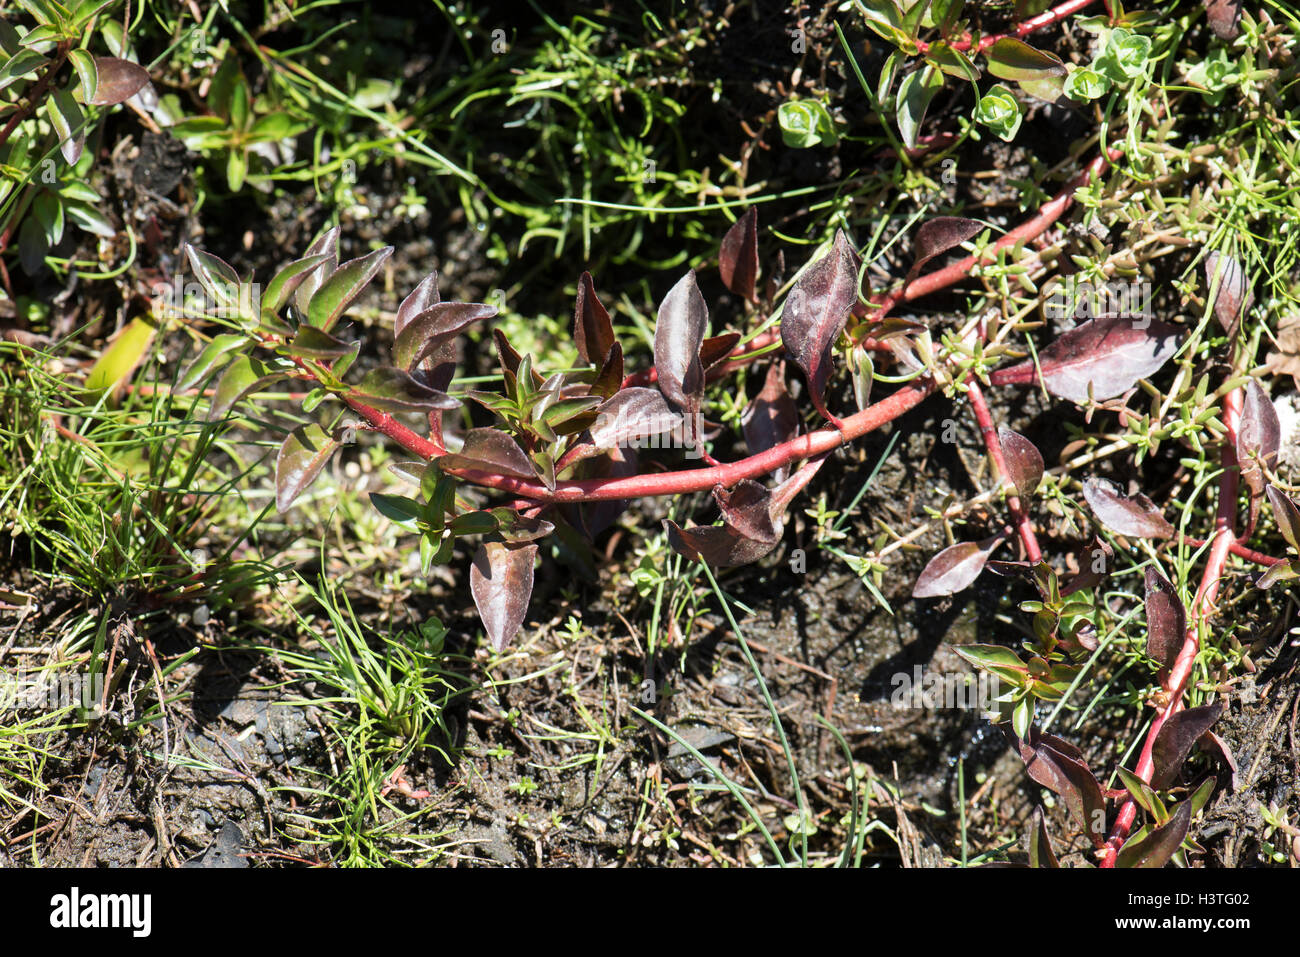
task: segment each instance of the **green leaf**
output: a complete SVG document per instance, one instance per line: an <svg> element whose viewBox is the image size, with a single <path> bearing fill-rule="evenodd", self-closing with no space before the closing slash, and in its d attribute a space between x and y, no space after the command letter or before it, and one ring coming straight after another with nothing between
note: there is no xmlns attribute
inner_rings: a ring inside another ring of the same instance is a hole
<svg viewBox="0 0 1300 957"><path fill-rule="evenodd" d="M379 512L391 521L413 530L423 511L423 507L419 502L407 497L383 493L371 492L370 497L371 502Z"/></svg>
<svg viewBox="0 0 1300 957"><path fill-rule="evenodd" d="M1028 735L1033 722L1035 707L1034 698L1028 694L1016 701L1012 714L1012 728L1017 737L1023 741Z"/></svg>
<svg viewBox="0 0 1300 957"><path fill-rule="evenodd" d="M1120 766L1117 771L1124 785L1138 805L1159 822L1167 820L1167 812L1153 789L1136 775Z"/></svg>
<svg viewBox="0 0 1300 957"><path fill-rule="evenodd" d="M298 286L312 269L329 259L326 253L308 256L290 263L277 272L267 285L262 297L262 310L269 310L274 314L278 314Z"/></svg>
<svg viewBox="0 0 1300 957"><path fill-rule="evenodd" d="M916 54L917 48L914 36L909 34L906 28L903 13L896 0L862 0L859 7L863 13L868 27L884 39L890 41L906 54Z"/></svg>
<svg viewBox="0 0 1300 957"><path fill-rule="evenodd" d="M237 192L242 188L247 172L247 153L241 149L231 148L228 154L226 171L228 187L231 193Z"/></svg>
<svg viewBox="0 0 1300 957"><path fill-rule="evenodd" d="M20 79L34 73L50 61L46 58L32 49L23 49L11 57L7 61L0 69L0 90L4 89Z"/></svg>
<svg viewBox="0 0 1300 957"><path fill-rule="evenodd" d="M126 379L144 357L156 330L152 324L143 318L136 318L118 336L94 364L86 380L87 389L99 391L113 388Z"/></svg>
<svg viewBox="0 0 1300 957"><path fill-rule="evenodd" d="M490 534L497 531L499 523L494 513L489 511L470 511L457 516L452 521L449 527L454 535L461 536L475 534Z"/></svg>
<svg viewBox="0 0 1300 957"><path fill-rule="evenodd" d="M432 389L419 383L406 371L390 367L380 367L369 371L353 392L354 397L365 404L377 409L400 412L413 411L449 411L459 408L460 402L440 391Z"/></svg>
<svg viewBox="0 0 1300 957"><path fill-rule="evenodd" d="M248 126L250 96L247 84L242 76L238 76L233 85L231 91L229 107L229 117L232 127L237 130L246 130Z"/></svg>
<svg viewBox="0 0 1300 957"><path fill-rule="evenodd" d="M1105 51L1097 60L1095 67L1120 84L1136 78L1144 73L1151 49L1151 41L1148 37L1135 34L1121 27L1111 32Z"/></svg>
<svg viewBox="0 0 1300 957"><path fill-rule="evenodd" d="M1020 40L1010 37L1002 37L986 51L989 72L1000 79L1019 81L1040 79L1051 76L1065 77L1067 71L1062 61L1053 54L1039 50Z"/></svg>
<svg viewBox="0 0 1300 957"><path fill-rule="evenodd" d="M978 71L972 61L962 52L954 49L945 42L941 41L931 46L926 56L927 61L948 75L958 79L964 79L972 83L976 82L979 76Z"/></svg>
<svg viewBox="0 0 1300 957"><path fill-rule="evenodd" d="M781 104L778 110L778 120L785 144L793 148L807 148L819 145L833 146L839 139L833 121L822 102L814 100L792 100Z"/></svg>
<svg viewBox="0 0 1300 957"><path fill-rule="evenodd" d="M347 353L352 347L351 343L344 342L313 326L301 326L286 350L291 355L309 358L326 359L337 357Z"/></svg>
<svg viewBox="0 0 1300 957"><path fill-rule="evenodd" d="M897 111L897 121L904 145L909 148L915 148L920 127L930 103L943 85L942 73L933 66L927 65L922 69L905 76L900 86Z"/></svg>
<svg viewBox="0 0 1300 957"><path fill-rule="evenodd" d="M227 306L238 303L241 279L234 269L223 260L209 253L196 249L193 245L186 244L185 251L192 270L201 286L217 305Z"/></svg>
<svg viewBox="0 0 1300 957"><path fill-rule="evenodd" d="M181 373L174 386L174 391L182 393L198 386L212 374L227 363L231 358L230 353L246 345L249 341L245 336L236 334L223 334L215 337L206 345L195 360Z"/></svg>
<svg viewBox="0 0 1300 957"><path fill-rule="evenodd" d="M218 383L209 408L208 419L212 421L222 418L236 403L248 395L260 390L273 383L288 378L288 372L271 367L260 360L247 356L239 356L226 369Z"/></svg>
<svg viewBox="0 0 1300 957"><path fill-rule="evenodd" d="M32 204L32 212L45 232L47 241L50 246L57 244L62 238L65 220L63 206L57 194L42 189L36 196Z"/></svg>
<svg viewBox="0 0 1300 957"><path fill-rule="evenodd" d="M1105 94L1109 88L1110 82L1105 76L1090 67L1080 67L1070 72L1064 82L1063 91L1065 95L1078 102L1085 102L1097 99Z"/></svg>
<svg viewBox="0 0 1300 957"><path fill-rule="evenodd" d="M261 117L255 121L248 134L247 141L252 142L273 142L282 140L294 134L297 125L288 113L272 113Z"/></svg>
<svg viewBox="0 0 1300 957"><path fill-rule="evenodd" d="M83 49L73 49L69 55L69 60L77 73L80 83L80 98L83 103L90 103L94 100L98 87L98 71L94 57L87 51Z"/></svg>
<svg viewBox="0 0 1300 957"><path fill-rule="evenodd" d="M277 510L281 513L286 512L294 501L316 478L335 451L341 446L317 424L311 424L294 430L285 440L277 457L276 470L276 498Z"/></svg>
<svg viewBox="0 0 1300 957"><path fill-rule="evenodd" d="M1005 86L998 84L989 90L980 100L977 106L975 116L976 121L988 127L1002 139L1009 142L1014 138L1020 127L1023 117L1019 103L1012 92Z"/></svg>
<svg viewBox="0 0 1300 957"><path fill-rule="evenodd" d="M65 205L65 214L82 229L100 237L112 239L118 236L119 232L107 218L99 210L82 203L70 203Z"/></svg>
<svg viewBox="0 0 1300 957"><path fill-rule="evenodd" d="M325 331L332 328L348 307L372 280L393 251L393 247L387 246L339 266L312 296L307 313L308 323Z"/></svg>
<svg viewBox="0 0 1300 957"><path fill-rule="evenodd" d="M82 129L84 122L84 114L71 93L65 89L59 89L54 91L50 104L49 117L60 139L60 149L69 164L75 164L80 157L84 146L84 134Z"/></svg>

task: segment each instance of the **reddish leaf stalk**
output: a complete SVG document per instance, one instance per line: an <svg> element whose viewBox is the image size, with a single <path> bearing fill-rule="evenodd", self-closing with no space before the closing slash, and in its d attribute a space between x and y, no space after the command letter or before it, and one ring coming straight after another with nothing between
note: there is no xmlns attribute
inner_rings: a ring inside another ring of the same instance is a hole
<svg viewBox="0 0 1300 957"><path fill-rule="evenodd" d="M1181 709L1183 695L1191 676L1199 649L1199 637L1202 626L1212 614L1228 556L1237 542L1234 531L1240 473L1236 453L1236 441L1243 403L1243 390L1238 388L1225 395L1222 421L1225 426L1221 455L1222 472L1214 535L1201 581L1188 620L1183 645L1163 686L1167 701L1148 730L1135 771L1142 781L1149 783L1154 769L1153 750L1156 737L1166 721ZM1120 848L1130 833L1138 809L1135 802L1130 795L1121 806L1100 863L1102 868L1114 868Z"/></svg>
<svg viewBox="0 0 1300 957"><path fill-rule="evenodd" d="M1037 214L1000 238L989 249L994 252L1038 237L1053 225L1073 204L1075 191L1088 184L1094 175L1100 175L1113 159L1121 155L1120 151L1112 149L1099 154L1082 170L1051 200L1042 206ZM957 262L918 277L889 293L873 296L871 301L879 307L873 318L883 318L899 303L913 300L949 287L969 275L977 264L975 256L969 256Z"/></svg>
<svg viewBox="0 0 1300 957"><path fill-rule="evenodd" d="M1039 30L1051 26L1092 5L1097 0L1068 0L1058 6L1026 20L1017 25L1007 33L992 35L979 39L978 44L972 47L972 39L969 35L963 39L954 41L951 45L955 50L980 52L990 47L999 40L1008 37L1019 39ZM930 44L917 40L918 49L924 54L929 50Z"/></svg>
<svg viewBox="0 0 1300 957"><path fill-rule="evenodd" d="M1267 567L1285 563L1287 559L1268 555L1242 545L1239 540L1235 540L1227 547L1230 553L1251 562ZM1206 545L1208 540L1184 537L1181 543L1197 548Z"/></svg>
<svg viewBox="0 0 1300 957"><path fill-rule="evenodd" d="M411 452L427 460L439 457L446 454L447 450L432 440L424 437L403 425L390 415L365 404L348 395L342 395L343 399L349 407L363 417L373 430L381 432Z"/></svg>
<svg viewBox="0 0 1300 957"><path fill-rule="evenodd" d="M988 405L974 376L969 376L966 382L967 394L999 482L1007 489L1012 489L1005 460ZM1008 490L1006 500L1028 560L1035 563L1042 561L1042 555L1028 515L1018 495Z"/></svg>
<svg viewBox="0 0 1300 957"><path fill-rule="evenodd" d="M843 420L840 429L825 429L806 434L734 463L711 467L613 479L595 479L557 482L553 491L539 483L476 470L446 469L452 474L472 483L518 494L536 502L575 502L613 500L670 495L709 490L720 484L728 488L745 478L756 479L795 462L816 457L885 425L914 407L934 390L934 381L924 380L904 386L886 398Z"/></svg>

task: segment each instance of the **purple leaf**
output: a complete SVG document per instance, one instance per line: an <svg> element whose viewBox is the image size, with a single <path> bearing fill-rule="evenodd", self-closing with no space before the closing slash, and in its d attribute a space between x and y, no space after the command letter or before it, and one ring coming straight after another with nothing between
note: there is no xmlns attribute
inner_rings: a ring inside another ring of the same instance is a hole
<svg viewBox="0 0 1300 957"><path fill-rule="evenodd" d="M1281 427L1278 415L1267 393L1255 380L1247 384L1237 437L1236 450L1242 478L1251 492L1251 508L1252 520L1257 511L1259 498L1263 495L1266 482L1264 469L1275 469L1281 438Z"/></svg>
<svg viewBox="0 0 1300 957"><path fill-rule="evenodd" d="M1300 550L1300 507L1279 489L1270 485L1265 491L1273 509L1275 521L1281 533L1292 549Z"/></svg>
<svg viewBox="0 0 1300 957"><path fill-rule="evenodd" d="M90 105L101 106L118 104L130 98L142 89L151 80L148 72L141 66L128 60L114 57L95 57L95 64L98 76L98 82L94 97L90 100Z"/></svg>
<svg viewBox="0 0 1300 957"><path fill-rule="evenodd" d="M394 365L407 371L427 357L435 355L441 347L474 322L497 315L497 310L494 306L478 303L442 302L430 306L422 312L407 319L395 336L393 350Z"/></svg>
<svg viewBox="0 0 1300 957"><path fill-rule="evenodd" d="M1158 733L1152 747L1151 757L1153 765L1150 785L1157 790L1163 790L1173 785L1192 747L1211 727L1219 718L1223 709L1221 701L1210 705L1179 711L1168 719Z"/></svg>
<svg viewBox="0 0 1300 957"><path fill-rule="evenodd" d="M606 357L604 363L590 387L590 394L608 398L614 396L622 387L624 379L624 358L621 345L616 341Z"/></svg>
<svg viewBox="0 0 1300 957"><path fill-rule="evenodd" d="M1027 846L1030 867L1055 869L1061 867L1053 851L1046 827L1044 814L1041 807L1035 806L1027 838Z"/></svg>
<svg viewBox="0 0 1300 957"><path fill-rule="evenodd" d="M549 536L555 529L554 524L543 519L527 517L510 508L500 507L491 510L491 514L497 519L499 532L508 543L525 543Z"/></svg>
<svg viewBox="0 0 1300 957"><path fill-rule="evenodd" d="M756 301L756 283L759 263L757 244L757 207L751 207L728 230L721 243L719 265L722 280L728 289L745 300Z"/></svg>
<svg viewBox="0 0 1300 957"><path fill-rule="evenodd" d="M1204 752L1211 753L1220 760L1229 771L1231 776L1231 787L1234 791L1237 786L1238 765L1231 749L1225 741L1215 733L1211 731L1207 731L1199 744Z"/></svg>
<svg viewBox="0 0 1300 957"><path fill-rule="evenodd" d="M1206 276L1207 292L1213 287L1216 271L1219 275L1218 288L1213 308L1216 317L1229 336L1235 332L1242 315L1253 303L1254 297L1240 263L1232 256L1213 251L1206 256L1203 264Z"/></svg>
<svg viewBox="0 0 1300 957"><path fill-rule="evenodd" d="M706 338L701 345L699 355L702 368L707 373L710 369L727 360L736 344L740 339L740 334L733 332L728 332L717 336Z"/></svg>
<svg viewBox="0 0 1300 957"><path fill-rule="evenodd" d="M269 366L257 359L249 356L239 356L233 360L221 375L210 403L208 418L212 422L223 417L235 404L246 396L263 389L272 384L288 377L288 373Z"/></svg>
<svg viewBox="0 0 1300 957"><path fill-rule="evenodd" d="M750 454L758 454L794 438L798 433L799 417L796 405L786 389L784 382L784 362L776 361L769 366L763 387L758 394L749 404L741 416L743 434ZM781 481L789 469L784 467L773 474L777 481Z"/></svg>
<svg viewBox="0 0 1300 957"><path fill-rule="evenodd" d="M808 381L813 402L824 417L831 418L825 408L823 395L829 377L831 351L857 300L859 259L844 231L840 229L828 254L811 266L793 286L785 301L780 328L783 344Z"/></svg>
<svg viewBox="0 0 1300 957"><path fill-rule="evenodd" d="M749 563L762 558L775 547L783 531L785 513L790 503L818 471L825 460L824 456L808 462L772 492L753 480L743 480L730 491L721 486L714 487L714 495L723 513L724 524L720 526L699 526L683 529L671 521L666 521L670 545L678 552L693 561L702 558L710 564L725 567Z"/></svg>
<svg viewBox="0 0 1300 957"><path fill-rule="evenodd" d="M1011 37L1002 37L985 52L989 73L998 78L1020 82L1040 80L1051 77L1063 77L1067 74L1063 62L1053 54L1037 49L1018 39Z"/></svg>
<svg viewBox="0 0 1300 957"><path fill-rule="evenodd" d="M1173 857L1186 837L1191 822L1191 803L1189 799L1179 803L1163 826L1144 834L1135 835L1117 854L1116 868L1161 868Z"/></svg>
<svg viewBox="0 0 1300 957"><path fill-rule="evenodd" d="M589 429L593 445L602 450L629 445L630 440L645 438L671 430L680 423L681 417L670 409L660 392L656 389L629 386L598 407L596 421Z"/></svg>
<svg viewBox="0 0 1300 957"><path fill-rule="evenodd" d="M1255 586L1262 590L1267 590L1274 584L1285 581L1291 581L1300 578L1300 560L1294 561L1282 561L1272 565L1256 579Z"/></svg>
<svg viewBox="0 0 1300 957"><path fill-rule="evenodd" d="M500 652L518 632L526 615L534 583L534 561L538 548L536 544L510 545L498 542L481 543L474 557L470 573L471 592L481 620L494 649Z"/></svg>
<svg viewBox="0 0 1300 957"><path fill-rule="evenodd" d="M998 434L1009 478L1023 499L1031 497L1041 481L1044 470L1044 462L1041 454L1034 444L1018 433L1006 428L1000 428Z"/></svg>
<svg viewBox="0 0 1300 957"><path fill-rule="evenodd" d="M1094 536L1092 542L1081 549L1077 554L1076 560L1080 573L1061 587L1060 596L1065 597L1081 589L1093 587L1110 574L1113 550L1101 537Z"/></svg>
<svg viewBox="0 0 1300 957"><path fill-rule="evenodd" d="M780 538L783 527L780 517L772 512L773 497L771 492L759 483L746 479L731 490L719 485L714 488L713 494L723 513L724 524L720 526L697 526L684 530L671 521L666 522L670 543L675 550L692 560L702 558L711 565L726 567L753 562L761 558L773 549Z"/></svg>
<svg viewBox="0 0 1300 957"><path fill-rule="evenodd" d="M309 272L324 262L327 257L321 254L301 258L290 263L277 272L266 286L262 298L262 308L277 315Z"/></svg>
<svg viewBox="0 0 1300 957"><path fill-rule="evenodd" d="M1146 649L1147 655L1158 663L1161 683L1169 674L1184 643L1186 631L1186 610L1173 584L1166 579L1152 566L1147 566L1145 573L1145 605L1148 635Z"/></svg>
<svg viewBox="0 0 1300 957"><path fill-rule="evenodd" d="M1026 740L1016 743L1030 778L1060 796L1071 814L1082 826L1096 846L1103 845L1105 823L1104 800L1099 783L1084 761L1078 749L1058 738L1031 728Z"/></svg>
<svg viewBox="0 0 1300 957"><path fill-rule="evenodd" d="M1103 318L1086 322L1067 332L1039 353L1039 365L1043 383L1049 392L1080 404L1087 403L1090 384L1095 399L1102 400L1121 395L1142 379L1158 371L1175 352L1178 345L1178 331L1176 327L1154 320L1147 320L1143 329L1131 318ZM1032 359L993 372L989 380L995 385L1035 382L1037 374Z"/></svg>
<svg viewBox="0 0 1300 957"><path fill-rule="evenodd" d="M914 262L908 274L909 282L917 276L923 266L931 260L977 235L985 228L983 224L973 219L946 216L932 218L921 225L916 232L913 243Z"/></svg>
<svg viewBox="0 0 1300 957"><path fill-rule="evenodd" d="M654 346L654 357L660 390L671 403L690 414L700 410L704 393L704 376L699 354L708 326L708 310L691 270L669 291L658 309Z"/></svg>
<svg viewBox="0 0 1300 957"><path fill-rule="evenodd" d="M1140 493L1130 498L1122 495L1112 483L1104 479L1090 478L1084 482L1083 489L1084 496L1099 522L1114 534L1142 538L1167 538L1173 535L1174 529L1164 518L1148 497Z"/></svg>
<svg viewBox="0 0 1300 957"><path fill-rule="evenodd" d="M509 434L493 428L475 428L467 432L460 452L446 455L439 460L442 467L491 472L526 479L536 479L536 473L527 455Z"/></svg>
<svg viewBox="0 0 1300 957"><path fill-rule="evenodd" d="M343 355L351 350L352 345L337 338L314 326L301 325L286 349L290 355L320 359L329 359Z"/></svg>
<svg viewBox="0 0 1300 957"><path fill-rule="evenodd" d="M762 558L775 547L775 543L766 543L747 537L730 526L699 526L683 529L671 520L665 520L669 542L675 551L693 561L702 559L712 566L727 567L751 563Z"/></svg>
<svg viewBox="0 0 1300 957"><path fill-rule="evenodd" d="M340 228L336 226L328 230L317 239L306 251L303 258L321 255L325 257L318 266L307 271L298 283L293 295L294 310L300 318L307 316L311 299L324 282L334 271L338 264L338 247Z"/></svg>
<svg viewBox="0 0 1300 957"><path fill-rule="evenodd" d="M983 569L989 557L1003 540L1002 535L996 535L982 542L961 542L945 548L929 561L918 578L912 591L912 598L927 598L953 594L964 589L973 583Z"/></svg>
<svg viewBox="0 0 1300 957"><path fill-rule="evenodd" d="M395 338L416 317L441 301L437 273L433 272L427 275L400 304L395 318L394 329Z"/></svg>
<svg viewBox="0 0 1300 957"><path fill-rule="evenodd" d="M781 533L780 523L774 522L771 512L772 494L766 487L751 479L743 479L733 488L729 490L720 485L713 488L713 494L720 508L726 524L734 528L744 536L766 544L775 544Z"/></svg>
<svg viewBox="0 0 1300 957"><path fill-rule="evenodd" d="M413 412L450 411L460 407L459 401L443 392L425 386L404 370L393 367L377 367L368 372L354 390L352 394L357 400L376 409L392 412Z"/></svg>
<svg viewBox="0 0 1300 957"><path fill-rule="evenodd" d="M308 307L307 319L309 324L327 332L333 327L349 306L370 283L393 251L393 247L387 246L361 257L348 261L337 268L313 295Z"/></svg>
<svg viewBox="0 0 1300 957"><path fill-rule="evenodd" d="M1207 16L1207 21L1216 36L1223 40L1228 41L1234 40L1239 35L1239 21L1242 4L1242 0L1203 0Z"/></svg>
<svg viewBox="0 0 1300 957"><path fill-rule="evenodd" d="M596 296L592 278L588 272L584 272L579 279L576 299L573 334L581 363L602 366L611 351L617 343L610 318L607 311Z"/></svg>
<svg viewBox="0 0 1300 957"><path fill-rule="evenodd" d="M278 513L285 513L297 497L313 482L340 444L326 433L319 425L314 424L295 429L285 440L277 456L276 469L276 501Z"/></svg>

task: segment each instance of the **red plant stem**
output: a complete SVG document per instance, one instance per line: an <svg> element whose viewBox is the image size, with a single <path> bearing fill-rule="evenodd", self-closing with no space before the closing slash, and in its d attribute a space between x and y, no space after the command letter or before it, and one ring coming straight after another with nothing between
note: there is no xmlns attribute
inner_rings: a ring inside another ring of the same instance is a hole
<svg viewBox="0 0 1300 957"><path fill-rule="evenodd" d="M1222 421L1225 426L1221 455L1222 472L1215 528L1205 569L1188 619L1183 644L1164 684L1166 703L1149 728L1134 772L1143 781L1149 783L1154 769L1153 749L1156 738L1164 724L1181 708L1183 695L1191 676L1199 649L1200 630L1212 613L1227 559L1236 541L1234 530L1240 473L1235 448L1243 401L1243 391L1239 388L1225 395ZM1100 864L1102 868L1114 868L1120 848L1129 834L1137 812L1136 802L1129 796L1120 809L1105 848Z"/></svg>
<svg viewBox="0 0 1300 957"><path fill-rule="evenodd" d="M552 491L539 483L477 470L447 468L447 472L472 483L518 494L536 502L577 502L626 499L679 494L712 489L716 484L731 487L744 478L758 478L797 461L813 458L870 432L897 418L921 402L935 387L932 380L923 380L902 387L888 397L843 420L840 429L825 429L803 435L737 462L711 467L621 478L560 481Z"/></svg>
<svg viewBox="0 0 1300 957"><path fill-rule="evenodd" d="M990 411L981 389L974 377L969 375L966 382L967 394L999 482L1009 489L1015 489L1010 479L1000 442L995 430ZM1007 493L1006 500L1014 520L1016 529L1029 561L1036 563L1042 560L1042 555L1028 515L1017 494Z"/></svg>
<svg viewBox="0 0 1300 957"><path fill-rule="evenodd" d="M1008 33L993 35L981 38L973 52L980 52L990 47L999 40L1007 37L1020 38L1052 25L1092 5L1097 0L1068 0L1055 8L1026 20L1017 25ZM972 49L972 39L968 36L961 40L954 41L951 45L953 49L967 51ZM916 40L920 52L924 54L929 50L930 44Z"/></svg>
<svg viewBox="0 0 1300 957"><path fill-rule="evenodd" d="M1228 547L1229 552L1254 563L1268 567L1285 563L1287 559L1270 556L1247 547L1241 544L1239 539L1234 539ZM1185 537L1181 539L1182 543L1194 547L1204 546L1208 540Z"/></svg>
<svg viewBox="0 0 1300 957"><path fill-rule="evenodd" d="M447 450L437 443L420 435L400 423L390 415L360 402L351 396L346 394L341 397L349 407L362 416L373 429L382 433L397 442L409 451L425 459L429 460L445 455Z"/></svg>
<svg viewBox="0 0 1300 957"><path fill-rule="evenodd" d="M1111 160L1121 155L1121 151L1112 149L1099 154L1082 170L1051 200L1042 206L1036 215L1004 235L989 248L993 252L1036 238L1053 225L1073 204L1075 191L1105 170ZM883 318L899 303L912 300L949 287L967 276L978 265L975 256L969 256L957 262L918 277L889 293L873 296L872 301L879 307L873 318Z"/></svg>
<svg viewBox="0 0 1300 957"><path fill-rule="evenodd" d="M448 469L452 474L475 484L511 492L537 502L572 502L610 500L677 494L710 489L717 483L728 487L745 478L758 478L792 462L818 455L882 426L913 407L934 390L934 382L926 380L903 387L889 397L842 421L837 429L819 430L731 464L652 475L557 482L553 491L542 484L480 470ZM1001 248L1038 237L1055 223L1073 203L1073 192L1101 172L1119 151L1111 150L1098 155L1032 218L1001 238L993 248ZM876 317L883 317L893 305L945 288L964 278L977 263L973 256L918 278L879 300L881 308ZM345 396L348 405L365 418L369 424L415 454L430 460L446 453L440 445L411 431L387 414ZM714 367L713 374L720 374L780 339L779 327L759 335L731 360ZM654 368L625 378L624 387L655 382Z"/></svg>

